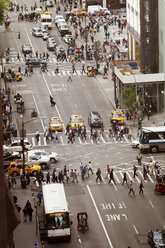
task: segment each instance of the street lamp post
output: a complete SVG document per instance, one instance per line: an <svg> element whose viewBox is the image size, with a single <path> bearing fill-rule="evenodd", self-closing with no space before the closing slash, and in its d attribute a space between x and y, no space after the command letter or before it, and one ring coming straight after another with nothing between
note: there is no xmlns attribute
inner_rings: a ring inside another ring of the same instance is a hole
<svg viewBox="0 0 165 248"><path fill-rule="evenodd" d="M32 122L34 119L32 120L31 120L24 122L23 119L23 115L21 115L22 121L22 125L21 140L22 151L23 165L23 175L25 175L25 145L24 144L25 132L24 128L25 124ZM39 118L37 119L45 119L45 117L41 117ZM33 113L31 114L38 113L34 111L35 112L31 112ZM32 115L32 117L37 117L35 116L37 115ZM35 119L36 121L37 118L35 118Z"/></svg>

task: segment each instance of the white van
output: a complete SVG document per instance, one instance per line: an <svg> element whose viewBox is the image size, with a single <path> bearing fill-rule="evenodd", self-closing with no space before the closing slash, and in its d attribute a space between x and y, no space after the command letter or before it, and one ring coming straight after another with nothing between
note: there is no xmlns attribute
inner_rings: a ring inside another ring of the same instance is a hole
<svg viewBox="0 0 165 248"><path fill-rule="evenodd" d="M88 6L88 13L93 14L96 12L99 12L101 8L101 6L99 5L95 5L93 6Z"/></svg>
<svg viewBox="0 0 165 248"><path fill-rule="evenodd" d="M45 27L46 28L51 29L52 27L52 19L51 15L41 14L41 26Z"/></svg>

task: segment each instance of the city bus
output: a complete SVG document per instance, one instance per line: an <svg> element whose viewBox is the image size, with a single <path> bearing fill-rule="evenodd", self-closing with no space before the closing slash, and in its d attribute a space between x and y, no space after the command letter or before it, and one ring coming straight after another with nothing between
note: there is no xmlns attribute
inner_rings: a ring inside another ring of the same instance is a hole
<svg viewBox="0 0 165 248"><path fill-rule="evenodd" d="M47 184L42 186L43 200L43 210L42 221L39 217L40 240L43 241L51 241L59 239L64 240L70 240L71 236L71 224L69 216L68 206L65 193L63 184L58 183L58 184L54 183L52 184Z"/></svg>
<svg viewBox="0 0 165 248"><path fill-rule="evenodd" d="M139 147L142 153L143 152L150 152L155 153L159 151L165 151L165 126L154 126L152 127L142 127L141 133L140 134L139 143Z"/></svg>

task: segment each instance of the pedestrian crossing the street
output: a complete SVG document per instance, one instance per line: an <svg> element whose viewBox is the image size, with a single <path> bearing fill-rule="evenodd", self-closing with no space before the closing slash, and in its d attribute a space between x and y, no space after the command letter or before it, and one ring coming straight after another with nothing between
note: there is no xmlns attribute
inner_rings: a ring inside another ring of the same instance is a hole
<svg viewBox="0 0 165 248"><path fill-rule="evenodd" d="M127 140L129 139L124 134L121 141L116 140L116 138L114 137L109 137L108 131L107 133L106 131L104 135L99 135L99 140L97 140L97 142L91 138L89 133L87 133L86 141L85 139L82 139L76 135L75 140L73 140L73 146L74 145L88 145L93 144L97 145L102 144L113 144L111 143L120 144L131 144L131 140ZM47 146L55 144L58 145L70 145L71 143L68 144L68 136L62 133L59 133L59 140L55 142L55 140L54 139L50 140L46 140L46 136L45 138L43 134L40 135L39 142L37 142L35 138L35 134L27 134L28 139L34 147L41 146Z"/></svg>
<svg viewBox="0 0 165 248"><path fill-rule="evenodd" d="M148 174L146 180L144 180L143 173L140 169L137 173L138 177L137 175L134 179L133 172L131 169L126 169L115 171L115 167L113 174L116 185L112 180L110 184L111 184L115 186L120 185L124 182L123 181L124 172L126 172L127 178L127 183L129 184L131 180L134 184L138 183L139 185L141 181L146 184L150 183L153 184L155 183L155 175L153 174L152 176ZM88 183L86 184L91 184L95 183L99 184L108 184L109 180L109 176L108 176L105 174L107 173L102 171L102 183L100 181L96 182L96 173L97 169L93 168L93 170L94 174L92 176L90 173L89 177L85 178L83 182ZM79 173L78 173L78 178L79 182L81 178L81 174ZM45 170L44 175L46 177L47 172ZM127 185L125 181L123 185ZM57 170L58 172L58 168L56 168Z"/></svg>
<svg viewBox="0 0 165 248"><path fill-rule="evenodd" d="M14 64L25 64L25 58L21 51L17 51L13 48L10 48L10 52L9 61L8 63L5 57L3 58L2 59L3 64L9 64L7 65ZM50 66L51 67L52 64L58 64L59 71L62 70L72 70L72 63L66 60L62 62L63 61L57 61L57 59L55 55L53 54L48 54L50 55L48 61L47 59L48 65L48 70ZM80 61L75 63L75 69L81 71L82 69L82 62ZM86 63L86 67L87 65L91 66L95 66L96 64L96 62L92 60ZM103 63L100 63L100 69L103 69ZM18 60L17 56L19 52L19 58Z"/></svg>

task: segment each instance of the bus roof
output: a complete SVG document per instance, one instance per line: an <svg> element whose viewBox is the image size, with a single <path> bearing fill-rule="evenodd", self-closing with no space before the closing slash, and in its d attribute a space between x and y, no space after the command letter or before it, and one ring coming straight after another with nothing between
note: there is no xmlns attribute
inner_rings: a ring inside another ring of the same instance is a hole
<svg viewBox="0 0 165 248"><path fill-rule="evenodd" d="M146 133L149 132L165 132L165 126L155 126L151 127L142 127L142 130L146 132Z"/></svg>
<svg viewBox="0 0 165 248"><path fill-rule="evenodd" d="M44 203L45 214L48 214L58 212L68 212L68 207L65 194L64 188L63 184L59 184L60 183L56 184L47 184L42 186L43 197Z"/></svg>

